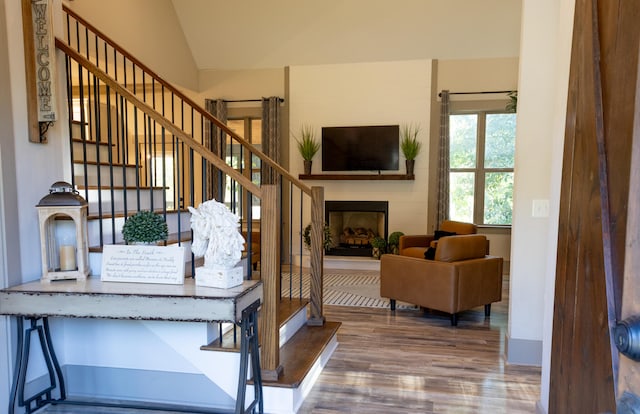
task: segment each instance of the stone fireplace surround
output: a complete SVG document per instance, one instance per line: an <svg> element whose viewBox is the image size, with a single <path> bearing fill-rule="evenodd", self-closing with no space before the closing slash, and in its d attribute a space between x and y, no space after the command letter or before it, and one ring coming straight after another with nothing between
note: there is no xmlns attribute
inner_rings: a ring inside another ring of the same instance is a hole
<svg viewBox="0 0 640 414"><path fill-rule="evenodd" d="M326 255L341 256L364 256L369 257L373 254L368 240L376 235L387 239L388 233L388 201L325 201L325 221L331 229L333 246Z"/></svg>

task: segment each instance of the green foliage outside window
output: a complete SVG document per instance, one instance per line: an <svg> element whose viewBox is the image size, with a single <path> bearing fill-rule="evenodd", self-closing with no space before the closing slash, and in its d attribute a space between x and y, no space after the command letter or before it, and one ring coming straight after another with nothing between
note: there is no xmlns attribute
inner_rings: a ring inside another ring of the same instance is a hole
<svg viewBox="0 0 640 414"><path fill-rule="evenodd" d="M510 224L512 220L513 190L513 173L487 173L485 177L484 214L483 220L484 224Z"/></svg>
<svg viewBox="0 0 640 414"><path fill-rule="evenodd" d="M470 114L466 115L450 115L450 168L476 168L476 162L477 121L478 116L475 114Z"/></svg>
<svg viewBox="0 0 640 414"><path fill-rule="evenodd" d="M456 220L486 224L511 224L513 199L513 170L514 166L516 119L515 114L498 113L480 114L450 115L450 178L449 201L449 218ZM484 148L484 154L476 154L479 148ZM483 204L479 203L477 198L483 195ZM484 125L484 130L478 131L480 125ZM481 213L479 217L476 209Z"/></svg>
<svg viewBox="0 0 640 414"><path fill-rule="evenodd" d="M485 148L485 155L484 162L485 168L508 168L512 169L514 165L515 143L516 117L512 114L487 114L486 121Z"/></svg>
<svg viewBox="0 0 640 414"><path fill-rule="evenodd" d="M450 177L449 202L449 218L453 220L467 222L474 222L474 173L470 172L451 172Z"/></svg>

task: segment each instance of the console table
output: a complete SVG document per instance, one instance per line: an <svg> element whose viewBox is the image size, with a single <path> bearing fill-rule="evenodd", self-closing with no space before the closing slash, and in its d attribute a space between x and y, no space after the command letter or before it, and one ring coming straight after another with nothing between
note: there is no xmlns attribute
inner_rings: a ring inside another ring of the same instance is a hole
<svg viewBox="0 0 640 414"><path fill-rule="evenodd" d="M18 323L18 347L8 412L13 414L16 401L28 414L48 404L101 405L111 406L116 404L83 401L67 399L64 380L53 346L48 321L50 317L126 319L183 322L230 322L241 325L241 342L240 371L235 410L235 414L263 412L262 385L258 346L257 323L257 310L263 298L262 281L245 281L238 288L220 289L197 286L192 278L186 278L184 285L149 284L114 282L104 282L96 278L89 278L85 281L68 280L45 283L38 281L0 290L0 314L16 316ZM25 399L24 391L32 333L37 335L47 367L50 385ZM128 408L167 409L175 411L208 413L219 412L204 408L133 404L126 404ZM248 366L250 361L253 373L254 399L245 409ZM53 392L57 390L60 398L53 398Z"/></svg>

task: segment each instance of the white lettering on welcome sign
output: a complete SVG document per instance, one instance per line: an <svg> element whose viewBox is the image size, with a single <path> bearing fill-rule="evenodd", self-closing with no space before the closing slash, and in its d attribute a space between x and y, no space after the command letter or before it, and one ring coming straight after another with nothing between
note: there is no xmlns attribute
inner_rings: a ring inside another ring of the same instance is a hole
<svg viewBox="0 0 640 414"><path fill-rule="evenodd" d="M38 121L43 122L56 120L56 93L55 50L54 39L52 31L52 14L50 4L50 0L32 0L31 5L32 9L34 49L35 57L35 65L36 83L38 106Z"/></svg>

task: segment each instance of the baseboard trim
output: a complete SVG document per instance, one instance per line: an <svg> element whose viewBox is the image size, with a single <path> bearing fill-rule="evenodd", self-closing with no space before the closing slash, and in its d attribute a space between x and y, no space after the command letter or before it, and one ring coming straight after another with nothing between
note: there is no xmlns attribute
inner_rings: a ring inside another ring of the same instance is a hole
<svg viewBox="0 0 640 414"><path fill-rule="evenodd" d="M512 338L505 336L505 359L508 364L534 366L541 367L542 363L542 341Z"/></svg>
<svg viewBox="0 0 640 414"><path fill-rule="evenodd" d="M542 408L541 402L539 399L536 403L536 414L548 414L545 408L543 406Z"/></svg>
<svg viewBox="0 0 640 414"><path fill-rule="evenodd" d="M233 409L235 400L203 375L198 374L134 369L90 366L66 365L62 368L65 374L68 396L84 399L89 398L98 398L114 400L144 401L149 402L222 409ZM175 386L180 383L180 387Z"/></svg>

